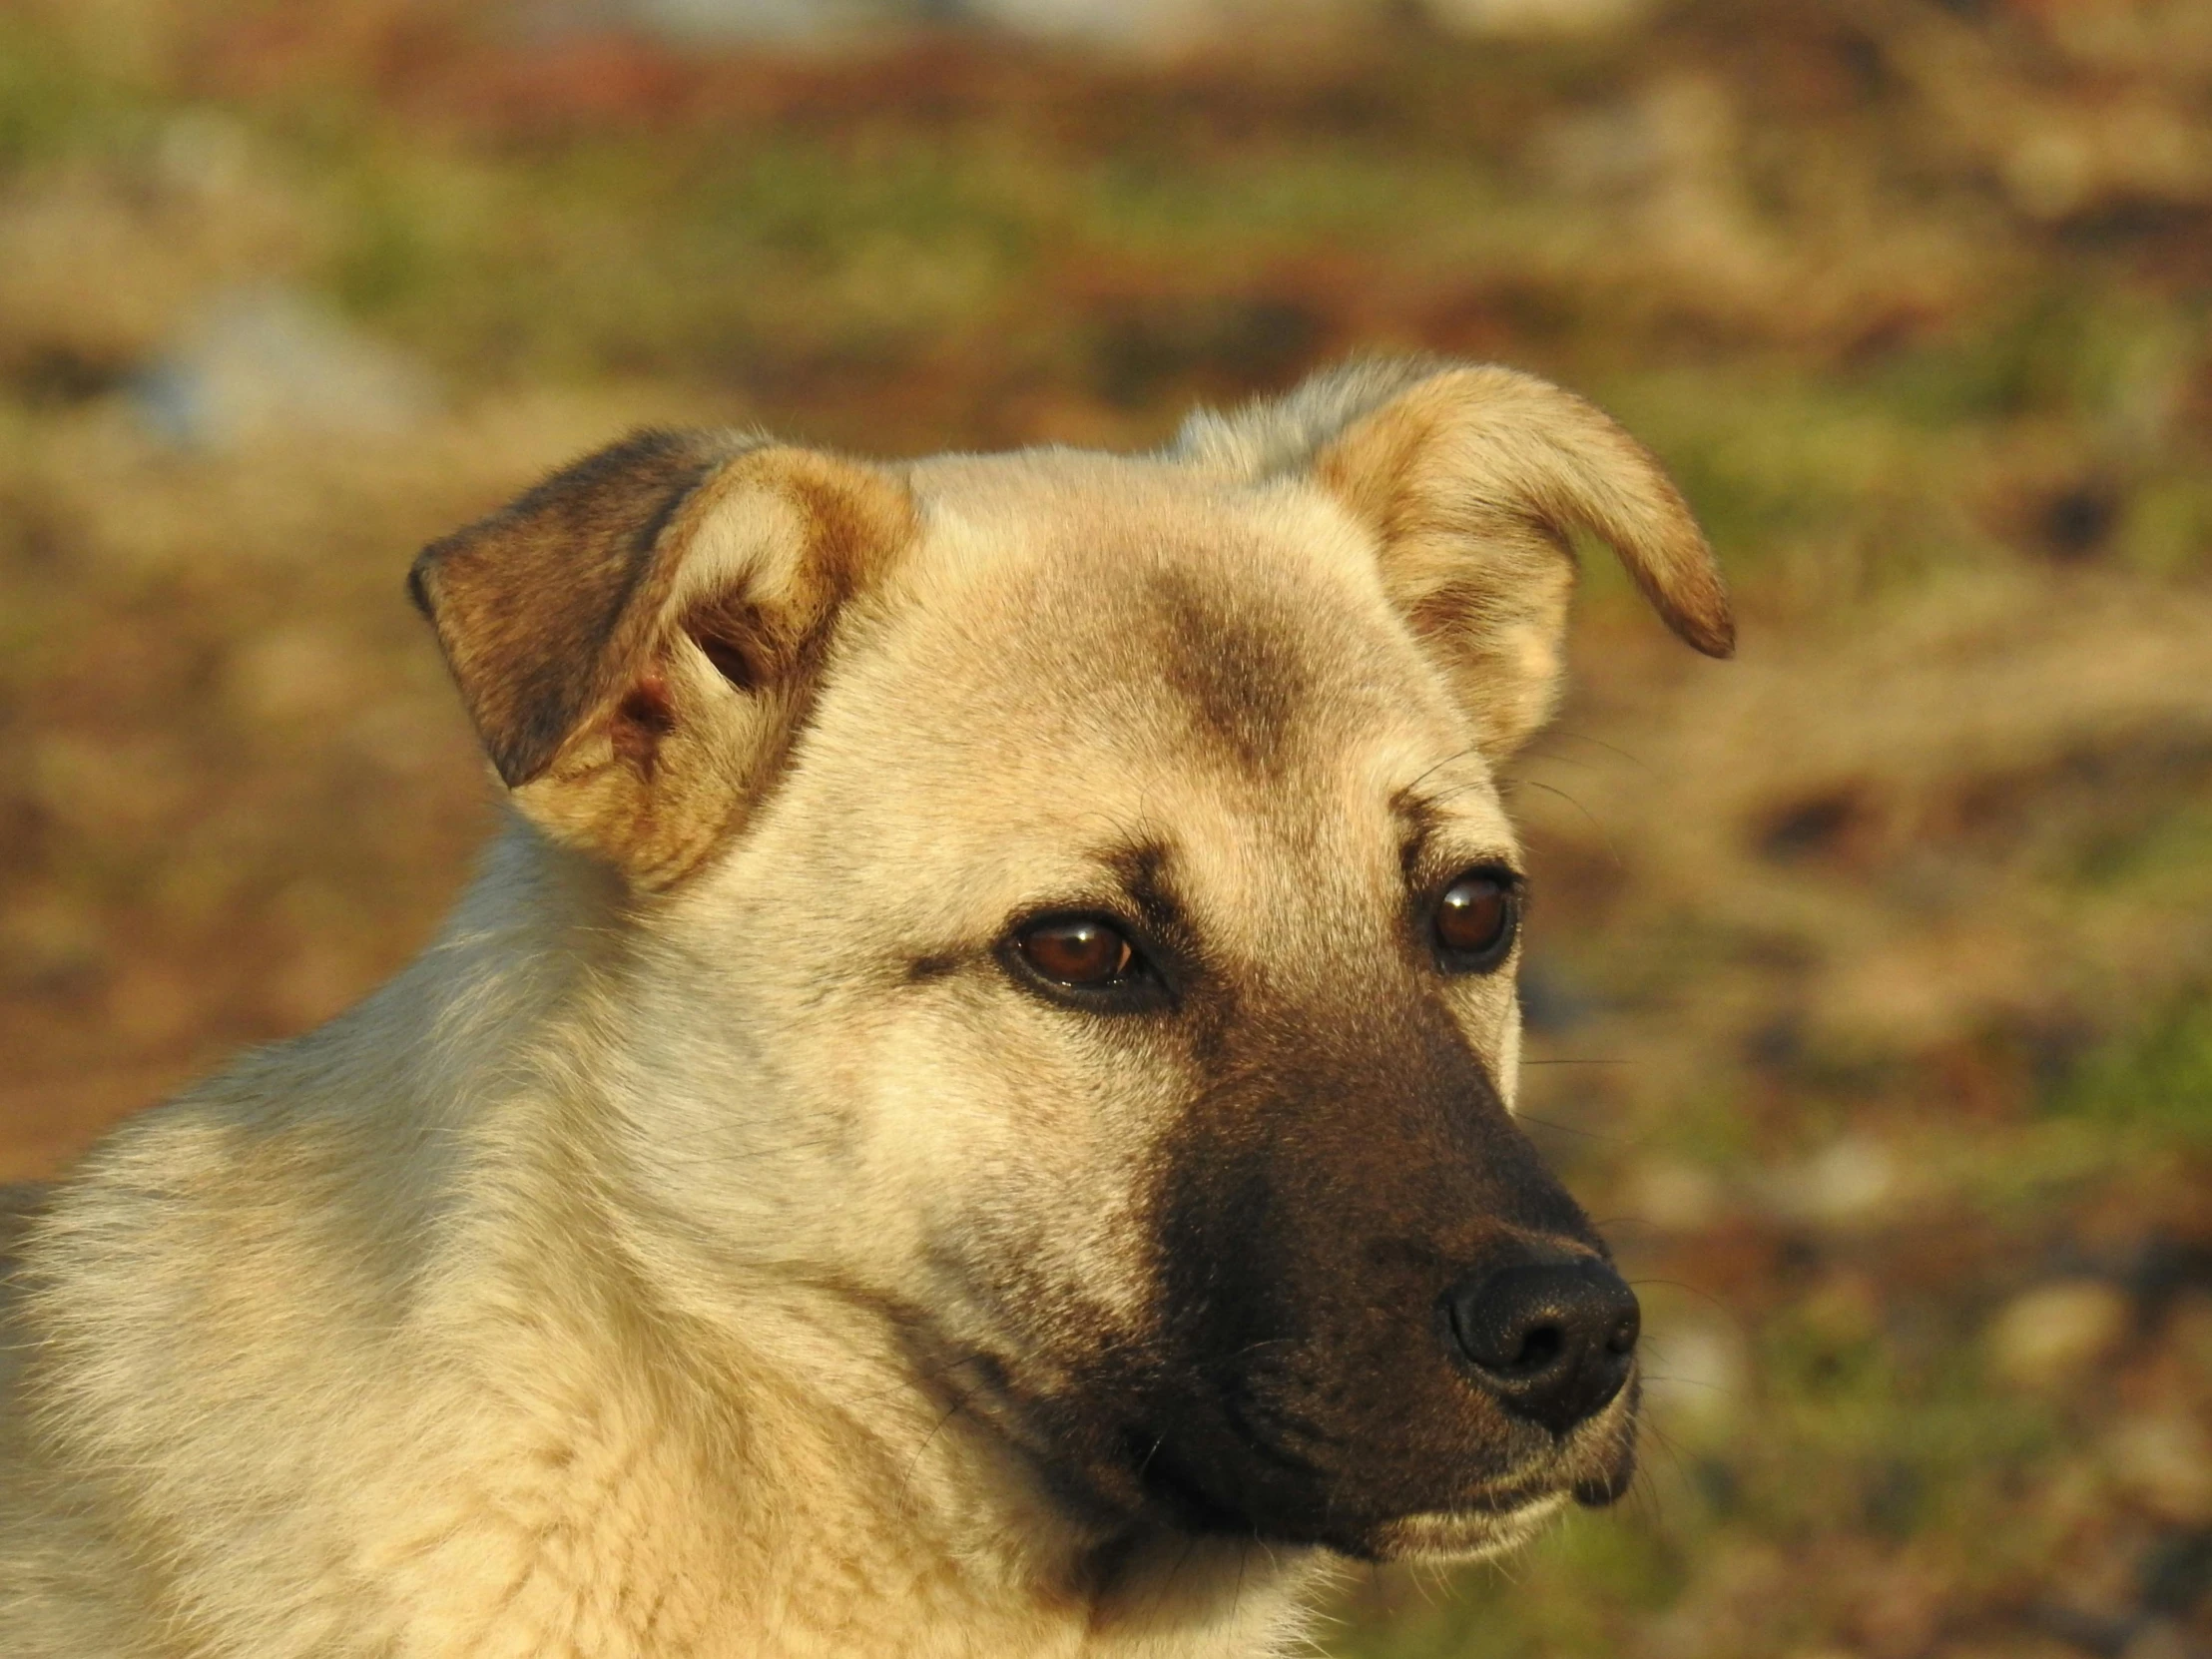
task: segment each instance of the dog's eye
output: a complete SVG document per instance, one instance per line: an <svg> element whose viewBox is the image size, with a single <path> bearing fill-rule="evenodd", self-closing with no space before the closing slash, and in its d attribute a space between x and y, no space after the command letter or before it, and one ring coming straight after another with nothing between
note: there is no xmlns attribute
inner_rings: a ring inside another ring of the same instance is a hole
<svg viewBox="0 0 2212 1659"><path fill-rule="evenodd" d="M1509 872L1493 868L1479 868L1459 874L1439 895L1433 925L1439 957L1448 971L1477 972L1495 968L1511 950L1518 922L1518 895L1515 881Z"/></svg>
<svg viewBox="0 0 2212 1659"><path fill-rule="evenodd" d="M1129 977L1138 960L1128 939L1111 923L1091 916L1046 922L1029 927L1015 937L1014 946L1028 966L1046 979L1074 988L1099 988L1115 984Z"/></svg>

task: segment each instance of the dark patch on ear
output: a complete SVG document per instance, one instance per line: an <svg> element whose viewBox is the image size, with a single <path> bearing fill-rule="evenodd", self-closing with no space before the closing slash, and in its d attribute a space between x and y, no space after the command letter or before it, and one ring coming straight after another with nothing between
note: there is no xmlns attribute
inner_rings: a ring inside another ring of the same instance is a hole
<svg viewBox="0 0 2212 1659"><path fill-rule="evenodd" d="M660 743L675 726L676 718L665 682L656 674L641 680L618 704L610 729L610 741L616 753L635 767L649 782L655 772Z"/></svg>
<svg viewBox="0 0 2212 1659"><path fill-rule="evenodd" d="M645 430L554 474L505 508L424 548L409 573L409 593L437 632L471 718L502 781L515 788L544 773L567 736L616 690L610 682L627 661L621 638L625 622L651 609L634 603L655 576L660 537L685 501L721 464L755 444L726 433Z"/></svg>
<svg viewBox="0 0 2212 1659"><path fill-rule="evenodd" d="M819 664L836 608L866 586L884 551L906 532L907 524L887 522L882 499L862 496L850 487L850 480L824 477L819 456L812 463L779 467L772 487L801 518L799 539L806 555L767 604L747 590L732 591L695 607L681 625L725 680L741 692L753 693L773 684L790 684Z"/></svg>
<svg viewBox="0 0 2212 1659"><path fill-rule="evenodd" d="M1172 569L1159 573L1151 583L1161 634L1161 671L1168 686L1184 703L1200 733L1218 742L1238 764L1250 771L1271 774L1281 771L1306 695L1308 677L1296 648L1248 605L1233 607L1209 592L1187 572Z"/></svg>

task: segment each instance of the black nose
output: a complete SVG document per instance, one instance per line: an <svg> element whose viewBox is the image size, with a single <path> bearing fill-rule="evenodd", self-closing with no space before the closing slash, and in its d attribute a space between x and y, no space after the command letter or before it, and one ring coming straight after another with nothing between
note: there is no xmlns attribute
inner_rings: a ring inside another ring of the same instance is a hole
<svg viewBox="0 0 2212 1659"><path fill-rule="evenodd" d="M1618 1394L1629 1374L1640 1329L1640 1312L1636 1296L1611 1268L1592 1259L1566 1264L1512 1266L1462 1283L1447 1294L1445 1305L1451 1337L1459 1352L1506 1410L1561 1433L1598 1412Z"/></svg>

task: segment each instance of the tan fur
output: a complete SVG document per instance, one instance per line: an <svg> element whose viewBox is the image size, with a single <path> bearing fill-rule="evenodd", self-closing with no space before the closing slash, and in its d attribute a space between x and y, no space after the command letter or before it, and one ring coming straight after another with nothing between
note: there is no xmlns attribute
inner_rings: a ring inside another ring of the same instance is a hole
<svg viewBox="0 0 2212 1659"><path fill-rule="evenodd" d="M1571 532L1592 533L1615 548L1645 595L1683 638L1711 656L1728 656L1734 628L1710 549L1679 493L1650 453L1594 406L1539 379L1494 365L1466 367L1418 360L1364 363L1316 380L1260 423L1199 416L1186 429L1181 448L1196 460L1254 477L1291 467L1308 468L1380 536L1385 584L1416 629L1436 642L1495 759L1512 752L1548 717L1564 666L1559 654L1574 567L1565 556Z"/></svg>
<svg viewBox="0 0 2212 1659"><path fill-rule="evenodd" d="M1425 365L1358 370L1238 417L1210 417L1159 458L1042 451L883 468L718 434L662 434L609 451L427 552L415 582L516 811L443 935L394 981L320 1031L261 1052L108 1138L54 1191L31 1228L0 1463L0 1651L30 1659L449 1655L1233 1656L1289 1651L1328 1559L1321 1551L1182 1536L1070 1500L1041 1470L1005 1400L1059 1398L1071 1365L1145 1342L1155 1275L1140 1199L1165 1158L1182 1063L1102 1062L1097 1038L1004 981L992 944L1023 906L1104 892L1127 836L1173 832L1176 879L1254 1005L1322 1007L1347 963L1388 950L1402 880L1393 815L1418 785L1456 857L1511 855L1488 764L1549 705L1564 617L1563 525L1613 535L1669 618L1707 649L1726 643L1725 608L1701 541L1645 456L1585 405L1504 371ZM1468 1046L1509 1090L1518 1028L1509 976L1444 987ZM1551 1500L1494 1520L1407 1516L1404 1548L1455 1553L1510 1544Z"/></svg>

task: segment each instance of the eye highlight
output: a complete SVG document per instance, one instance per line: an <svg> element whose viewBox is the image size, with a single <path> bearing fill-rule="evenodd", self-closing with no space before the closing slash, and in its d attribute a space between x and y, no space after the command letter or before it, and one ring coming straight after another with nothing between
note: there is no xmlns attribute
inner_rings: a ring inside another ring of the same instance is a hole
<svg viewBox="0 0 2212 1659"><path fill-rule="evenodd" d="M1114 923L1097 916L1075 916L1036 922L1015 933L1009 942L1014 953L1037 976L1063 987L1080 990L1106 989L1124 985L1137 976L1142 964L1131 942Z"/></svg>
<svg viewBox="0 0 2212 1659"><path fill-rule="evenodd" d="M1511 871L1495 866L1482 866L1462 872L1443 888L1437 898L1431 926L1439 964L1449 973L1488 972L1501 964L1510 952L1517 933L1520 903L1519 880Z"/></svg>

